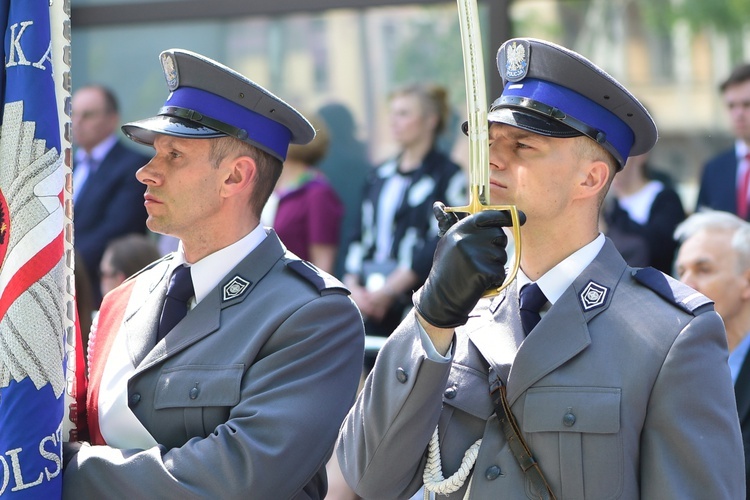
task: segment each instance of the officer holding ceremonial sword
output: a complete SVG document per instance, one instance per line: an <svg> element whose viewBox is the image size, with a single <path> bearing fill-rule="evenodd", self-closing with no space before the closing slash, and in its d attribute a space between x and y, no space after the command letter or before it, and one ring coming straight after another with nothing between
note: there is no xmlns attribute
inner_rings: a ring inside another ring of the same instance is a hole
<svg viewBox="0 0 750 500"><path fill-rule="evenodd" d="M598 212L614 175L622 169L628 156L646 153L657 140L656 126L647 111L625 87L581 55L546 41L522 38L506 41L497 52L497 65L505 87L484 119L478 110L483 100L470 87L468 135L472 144L472 199L467 207L435 208L443 227L450 226L439 243L429 279L414 295L414 309L389 338L341 430L337 447L339 463L349 484L364 498L406 498L423 487L438 498L510 499L527 498L744 498L743 454L722 322L709 299L654 269L632 269L598 229ZM468 81L478 89L483 79L474 1L459 0ZM521 265L516 278L506 271L506 228L512 224ZM485 163L474 162L486 149L482 126L488 123L489 157ZM523 226L511 205L526 214ZM471 213L459 221L450 211Z"/></svg>

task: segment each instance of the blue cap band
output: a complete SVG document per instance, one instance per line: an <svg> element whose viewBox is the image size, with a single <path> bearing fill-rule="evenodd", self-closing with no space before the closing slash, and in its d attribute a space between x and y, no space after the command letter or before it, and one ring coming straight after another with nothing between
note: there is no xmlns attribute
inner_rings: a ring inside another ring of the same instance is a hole
<svg viewBox="0 0 750 500"><path fill-rule="evenodd" d="M523 98L542 103L573 117L578 121L593 129L603 132L605 139L616 151L622 159L622 164L628 156L635 139L634 133L628 125L607 109L578 93L565 87L546 81L533 78L526 78L519 82L508 82L505 87L502 96ZM596 137L582 130L588 136L597 141ZM550 117L566 122L553 115Z"/></svg>
<svg viewBox="0 0 750 500"><path fill-rule="evenodd" d="M195 111L213 120L227 124L231 128L237 128L241 134L240 139L245 140L244 135L250 143L256 143L263 149L268 149L281 159L285 159L292 136L291 131L286 127L278 122L250 110L218 95L199 89L191 87L179 87L170 94L164 107L177 107ZM190 118L197 123L201 123L199 117Z"/></svg>

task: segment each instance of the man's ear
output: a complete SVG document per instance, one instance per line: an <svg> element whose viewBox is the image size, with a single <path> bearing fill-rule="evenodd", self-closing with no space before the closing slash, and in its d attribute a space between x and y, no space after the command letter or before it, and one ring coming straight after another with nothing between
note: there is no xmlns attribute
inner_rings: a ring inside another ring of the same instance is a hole
<svg viewBox="0 0 750 500"><path fill-rule="evenodd" d="M746 300L750 300L750 269L746 269L741 275L742 281L742 288L740 293L741 297Z"/></svg>
<svg viewBox="0 0 750 500"><path fill-rule="evenodd" d="M228 195L232 195L247 190L252 190L252 187L257 183L258 169L255 160L248 156L240 156L231 161L228 167L227 173L222 190Z"/></svg>
<svg viewBox="0 0 750 500"><path fill-rule="evenodd" d="M578 187L579 187L580 198L584 198L594 196L598 196L608 185L610 173L610 169L607 163L601 160L594 160L585 164L581 173L581 180Z"/></svg>

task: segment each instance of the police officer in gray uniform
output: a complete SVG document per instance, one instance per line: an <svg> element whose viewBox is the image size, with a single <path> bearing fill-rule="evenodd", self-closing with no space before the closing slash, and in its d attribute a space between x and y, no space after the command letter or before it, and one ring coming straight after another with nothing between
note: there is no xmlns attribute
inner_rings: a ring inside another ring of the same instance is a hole
<svg viewBox="0 0 750 500"><path fill-rule="evenodd" d="M320 499L327 493L325 465L332 453L339 426L355 397L363 360L364 330L359 312L342 283L287 252L273 230L260 226L259 216L279 176L289 143L307 144L316 134L308 121L288 104L232 69L192 52L175 49L163 52L160 58L171 94L157 116L122 126L132 140L153 146L156 155L136 175L146 187L145 202L150 230L180 238L180 248L135 275L105 297L89 343L89 383L86 406L91 446L71 444L65 447L64 498L83 498L238 498Z"/></svg>
<svg viewBox="0 0 750 500"><path fill-rule="evenodd" d="M581 55L546 41L520 38L502 44L497 61L505 89L489 110L491 203L515 205L527 215L521 230L521 270L515 282L493 298L481 298L486 290L504 281L507 213L487 210L455 222L440 241L428 281L414 296L415 308L390 337L340 433L336 452L348 483L364 498L408 498L422 486L440 498L504 499L541 498L637 499L744 498L743 454L722 322L707 298L656 270L629 268L611 242L598 231L598 213L613 175L623 167L628 156L646 153L658 139L655 124L643 106L620 84Z"/></svg>

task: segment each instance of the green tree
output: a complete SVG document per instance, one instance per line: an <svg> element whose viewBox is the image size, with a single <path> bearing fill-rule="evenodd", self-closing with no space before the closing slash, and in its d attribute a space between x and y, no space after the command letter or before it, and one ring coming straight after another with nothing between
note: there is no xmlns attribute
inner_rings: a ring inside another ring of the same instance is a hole
<svg viewBox="0 0 750 500"><path fill-rule="evenodd" d="M738 62L744 58L750 57L750 54L743 54L743 31L750 26L750 1L746 0L638 0L646 19L657 29L667 29L678 21L686 21L693 30L697 31L710 27L727 36L729 40L732 61Z"/></svg>
<svg viewBox="0 0 750 500"><path fill-rule="evenodd" d="M428 81L445 86L449 91L451 104L458 106L465 105L464 77L458 15L446 17L445 9L433 7L425 7L423 16L410 22L407 30L403 32L398 40L394 40L393 83L397 85L415 81Z"/></svg>

